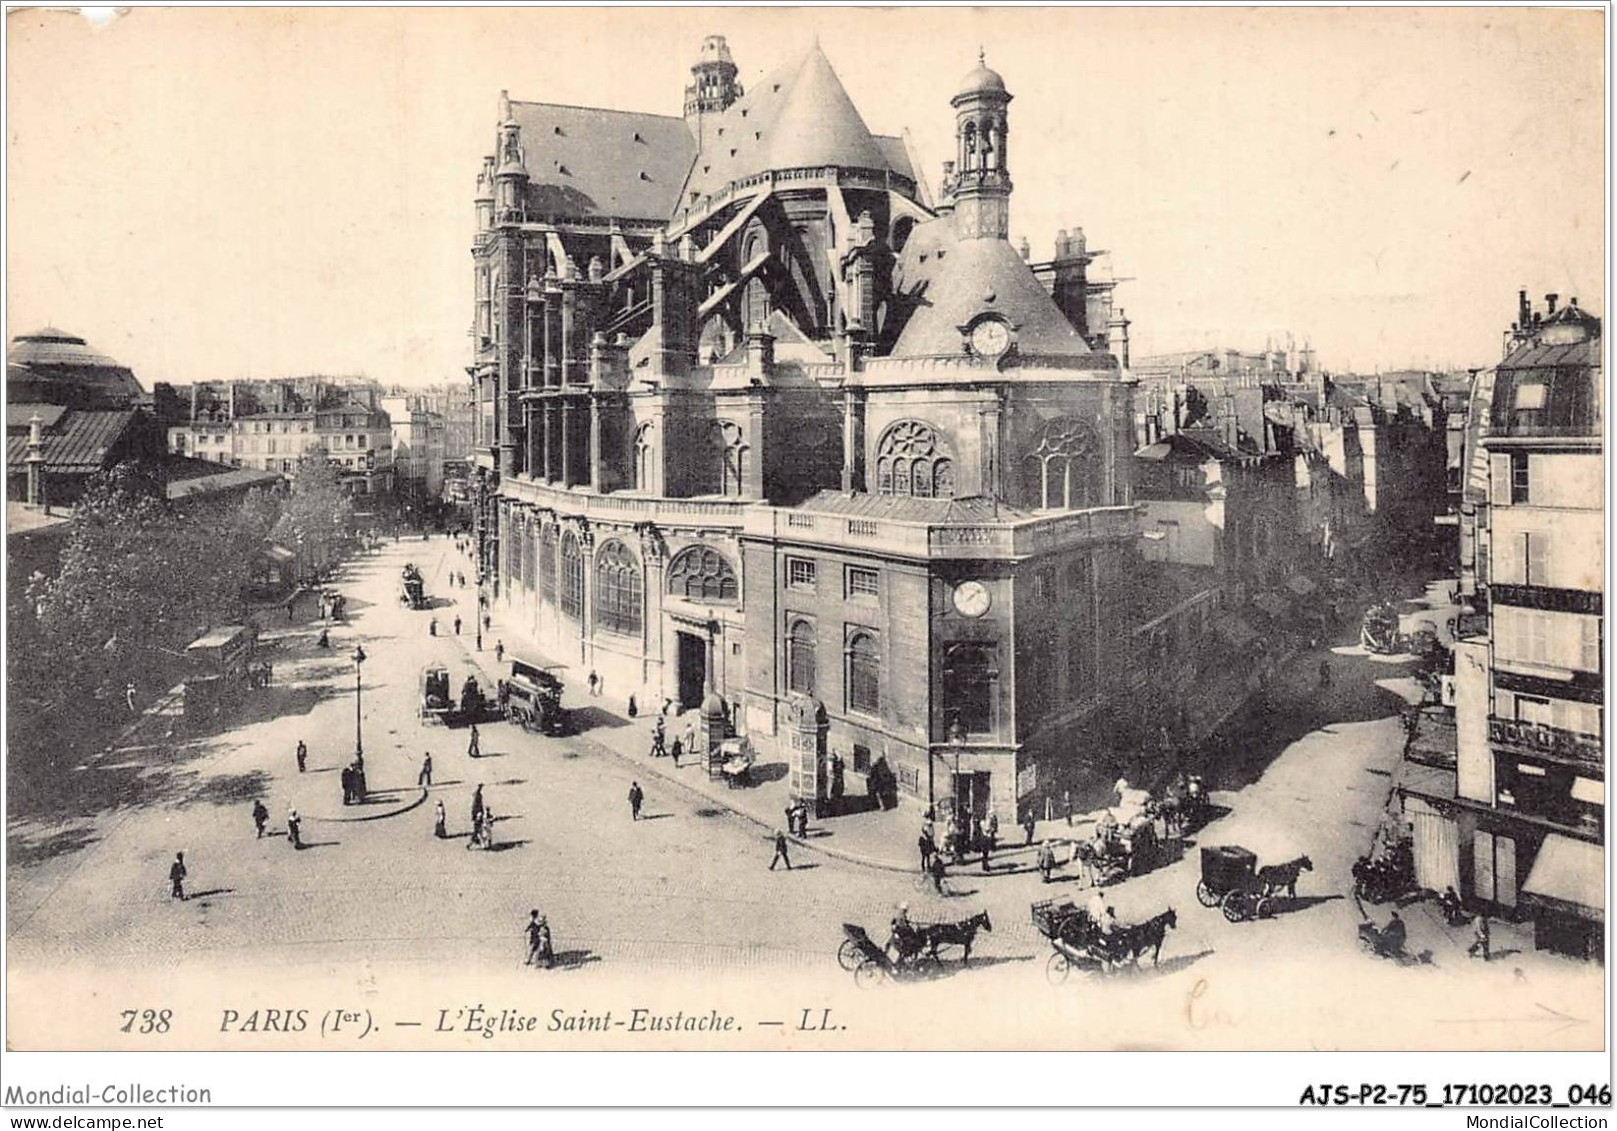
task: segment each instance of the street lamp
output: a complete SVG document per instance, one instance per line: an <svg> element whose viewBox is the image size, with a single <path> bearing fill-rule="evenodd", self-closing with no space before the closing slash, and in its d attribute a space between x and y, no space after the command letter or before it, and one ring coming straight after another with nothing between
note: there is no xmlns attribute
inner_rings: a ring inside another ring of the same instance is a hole
<svg viewBox="0 0 1617 1131"><path fill-rule="evenodd" d="M361 646L356 648L352 656L356 670L356 762L362 766L363 762L362 721L362 695L361 674L362 666L367 657Z"/></svg>

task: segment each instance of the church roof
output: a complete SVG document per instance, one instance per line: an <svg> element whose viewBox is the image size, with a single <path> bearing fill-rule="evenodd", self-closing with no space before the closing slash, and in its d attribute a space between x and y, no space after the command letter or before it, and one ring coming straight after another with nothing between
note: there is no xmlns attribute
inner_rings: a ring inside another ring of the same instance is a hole
<svg viewBox="0 0 1617 1131"><path fill-rule="evenodd" d="M1029 266L1007 241L990 238L957 240L952 216L943 216L916 226L904 248L894 276L894 287L917 303L890 353L895 357L955 356L961 353L961 326L980 314L991 312L1005 316L1016 328L1018 352L1025 355L1089 358L1098 363L1107 357L1092 350L1038 281Z"/></svg>
<svg viewBox="0 0 1617 1131"><path fill-rule="evenodd" d="M729 182L772 169L824 166L888 169L913 177L907 158L900 164L890 159L894 149L902 150L902 141L892 137L880 143L871 133L817 42L805 55L749 87L747 93L720 114L705 115L701 124L700 148L685 187L685 200L719 193Z"/></svg>
<svg viewBox="0 0 1617 1131"><path fill-rule="evenodd" d="M533 217L611 217L663 220L672 215L695 152L695 143L683 118L652 114L542 103L513 101L510 106L521 132L526 167L530 176L527 203Z"/></svg>

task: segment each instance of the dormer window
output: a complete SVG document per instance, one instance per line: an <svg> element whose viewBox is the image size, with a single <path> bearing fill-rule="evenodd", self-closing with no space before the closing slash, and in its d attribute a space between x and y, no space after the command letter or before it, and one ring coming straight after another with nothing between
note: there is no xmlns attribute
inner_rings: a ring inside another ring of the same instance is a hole
<svg viewBox="0 0 1617 1131"><path fill-rule="evenodd" d="M633 141L637 143L644 143L644 139L640 133L637 131L633 133Z"/></svg>

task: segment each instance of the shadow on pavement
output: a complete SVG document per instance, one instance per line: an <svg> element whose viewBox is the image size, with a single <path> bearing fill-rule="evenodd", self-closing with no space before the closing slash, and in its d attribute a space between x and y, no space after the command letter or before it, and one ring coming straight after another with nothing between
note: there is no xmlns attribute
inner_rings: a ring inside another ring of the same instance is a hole
<svg viewBox="0 0 1617 1131"><path fill-rule="evenodd" d="M42 863L55 857L79 851L97 842L100 838L92 828L65 830L37 838L30 838L25 834L15 833L8 837L8 860L13 867L29 867Z"/></svg>
<svg viewBox="0 0 1617 1131"><path fill-rule="evenodd" d="M589 706L580 708L571 708L567 715L575 733L597 728L619 728L631 725L628 720L596 706Z"/></svg>
<svg viewBox="0 0 1617 1131"><path fill-rule="evenodd" d="M602 961L601 957L586 949L581 948L555 952L551 969L558 970L575 969L588 964L597 963Z"/></svg>
<svg viewBox="0 0 1617 1131"><path fill-rule="evenodd" d="M1178 955L1161 961L1154 966L1133 966L1124 968L1118 972L1126 976L1167 975L1176 973L1215 953L1211 947L1188 955Z"/></svg>

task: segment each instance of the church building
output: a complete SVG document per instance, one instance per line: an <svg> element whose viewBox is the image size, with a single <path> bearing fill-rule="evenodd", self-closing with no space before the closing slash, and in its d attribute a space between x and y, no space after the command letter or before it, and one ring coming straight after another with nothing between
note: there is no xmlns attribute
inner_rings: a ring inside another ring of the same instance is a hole
<svg viewBox="0 0 1617 1131"><path fill-rule="evenodd" d="M1127 688L1127 579L1138 561L1139 516L1131 495L1133 393L1082 286L1052 288L1007 238L1012 194L1011 92L980 59L951 98L957 149L933 198L904 139L871 133L819 45L745 90L723 37L705 39L679 117L500 99L494 149L477 177L473 380L478 412L476 519L484 582L502 616L525 627L552 659L600 674L609 693L654 711L666 698L769 749L839 753L855 776L875 771L904 795L1010 819L1054 799L1081 777L1101 708Z"/></svg>

